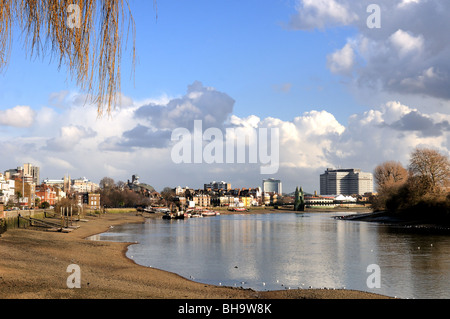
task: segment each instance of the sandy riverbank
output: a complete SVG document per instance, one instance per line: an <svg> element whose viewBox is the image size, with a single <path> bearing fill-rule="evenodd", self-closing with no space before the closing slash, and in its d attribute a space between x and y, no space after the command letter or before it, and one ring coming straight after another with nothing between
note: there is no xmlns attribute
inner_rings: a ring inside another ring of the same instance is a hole
<svg viewBox="0 0 450 319"><path fill-rule="evenodd" d="M364 299L385 298L384 296L363 292L347 290L306 289L263 292L227 287L220 287L193 282L175 274L161 270L140 266L125 256L128 243L101 242L86 240L86 237L106 231L109 227L125 223L144 223L144 217L131 213L125 214L106 214L99 217L88 217L89 222L79 222L80 228L70 233L47 232L27 229L19 229L9 230L0 237L0 299L56 299L65 298L88 299L136 299L145 298L154 299L158 298L169 299L253 299L257 298L274 299L292 299L296 298L319 299ZM70 264L78 264L81 270L81 289L68 289L66 283L69 274L65 271Z"/></svg>

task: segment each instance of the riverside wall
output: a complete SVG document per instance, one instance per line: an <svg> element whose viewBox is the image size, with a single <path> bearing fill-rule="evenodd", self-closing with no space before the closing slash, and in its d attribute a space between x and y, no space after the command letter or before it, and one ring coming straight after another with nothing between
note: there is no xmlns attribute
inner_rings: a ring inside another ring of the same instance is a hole
<svg viewBox="0 0 450 319"><path fill-rule="evenodd" d="M12 229L26 226L27 222L19 219L19 213L21 217L30 217L34 218L41 219L45 217L45 210L15 210L13 211L6 211L0 212L0 234L8 229Z"/></svg>

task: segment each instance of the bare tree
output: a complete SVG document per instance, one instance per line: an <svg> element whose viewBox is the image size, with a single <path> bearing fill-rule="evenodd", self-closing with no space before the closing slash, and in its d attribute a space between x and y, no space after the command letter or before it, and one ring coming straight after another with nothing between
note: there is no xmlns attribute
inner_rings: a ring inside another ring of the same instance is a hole
<svg viewBox="0 0 450 319"><path fill-rule="evenodd" d="M374 177L378 193L393 187L398 187L402 185L407 181L408 177L408 171L404 168L400 162L392 161L388 161L381 164L376 167L374 173Z"/></svg>
<svg viewBox="0 0 450 319"><path fill-rule="evenodd" d="M126 183L120 180L120 181L117 182L116 185L119 190L124 190L126 185Z"/></svg>
<svg viewBox="0 0 450 319"><path fill-rule="evenodd" d="M69 73L74 78L81 89L86 92L90 102L97 104L99 116L103 114L105 104L108 114L120 96L121 69L120 65L122 54L123 26L128 24L128 31L132 31L133 38L132 59L134 69L135 63L135 29L134 20L127 0L109 0L103 1L93 0L0 0L0 73L7 66L10 58L12 40L14 36L13 30L17 28L20 33L25 35L24 39L29 56L36 56L49 54L56 57L59 61L59 66L66 65Z"/></svg>
<svg viewBox="0 0 450 319"><path fill-rule="evenodd" d="M109 177L103 177L99 184L100 188L105 190L108 189L112 189L115 185L114 179L113 179Z"/></svg>
<svg viewBox="0 0 450 319"><path fill-rule="evenodd" d="M175 197L175 192L172 188L168 187L165 187L161 193L160 193L165 202L166 205L168 205L173 202L173 201Z"/></svg>
<svg viewBox="0 0 450 319"><path fill-rule="evenodd" d="M416 148L412 153L410 158L409 171L411 176L415 178L426 193L433 194L441 193L445 187L449 186L450 180L450 162L448 157L435 150L428 148Z"/></svg>

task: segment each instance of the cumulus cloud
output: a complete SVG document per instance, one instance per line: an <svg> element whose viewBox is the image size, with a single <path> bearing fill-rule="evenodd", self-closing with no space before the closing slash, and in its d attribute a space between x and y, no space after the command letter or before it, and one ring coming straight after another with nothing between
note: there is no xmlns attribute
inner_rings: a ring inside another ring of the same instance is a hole
<svg viewBox="0 0 450 319"><path fill-rule="evenodd" d="M34 123L35 113L29 106L17 106L10 109L0 110L0 125L16 127L30 127Z"/></svg>
<svg viewBox="0 0 450 319"><path fill-rule="evenodd" d="M338 50L327 57L327 65L331 72L339 74L350 74L353 68L354 64L355 54L353 49L350 43L347 43L342 49Z"/></svg>
<svg viewBox="0 0 450 319"><path fill-rule="evenodd" d="M349 9L349 5L344 2L336 0L303 0L299 2L297 14L292 16L288 26L293 29L297 29L308 30L317 28L320 29L327 27L339 25L347 25L359 19L358 16Z"/></svg>
<svg viewBox="0 0 450 319"><path fill-rule="evenodd" d="M450 131L450 125L447 119L439 122L436 122L427 115L422 114L415 110L414 110L404 115L398 120L388 126L396 130L403 131L413 131L418 133L422 136L427 137L435 137L442 136L446 132Z"/></svg>
<svg viewBox="0 0 450 319"><path fill-rule="evenodd" d="M83 139L94 137L97 135L91 128L87 128L80 126L71 125L69 126L64 126L60 128L60 136L52 138L48 140L45 149L48 150L60 152L71 150Z"/></svg>
<svg viewBox="0 0 450 319"><path fill-rule="evenodd" d="M170 129L180 127L191 129L193 125L193 120L202 120L207 127L219 127L224 123L232 112L235 101L225 93L219 91L214 88L204 86L200 81L196 81L188 86L186 94L180 98L172 99L168 103L163 105L155 104L144 105L137 110L135 114L137 118L147 118L153 127L160 129Z"/></svg>
<svg viewBox="0 0 450 319"><path fill-rule="evenodd" d="M96 108L86 108L83 104L64 109L61 113L51 112L47 107L36 111L36 118L47 119L47 123L53 123L54 130L31 130L29 135L12 140L0 137L0 148L9 154L15 154L14 158L5 157L0 159L3 168L15 167L32 153L34 162L41 163L42 177L59 178L67 173L77 177L85 176L96 182L108 175L117 180L128 180L131 174L139 174L143 180L161 190L166 186L187 185L191 187L200 187L208 180L227 180L237 187L259 186L263 178L274 177L282 179L286 190L302 185L309 191L318 189L320 173L328 167L352 167L372 171L377 164L387 160L398 160L406 165L411 151L417 146L423 145L436 148L447 155L450 144L450 115L437 112L419 110L415 105L407 105L398 101L392 101L371 107L367 111L350 115L346 124L337 120L336 114L322 109L312 109L289 120L272 117L262 118L256 115L239 117L232 113L233 100L222 92L198 84L193 86L182 97L157 100L141 105L133 100L130 107L117 109L113 118L96 119ZM229 163L175 164L171 157L172 146L170 139L173 129L166 129L161 123L169 118L174 119L173 128L184 127L191 131L195 119L202 119L203 131L210 127L217 127L225 133L226 128L239 128L237 138L262 128L277 128L279 132L279 169L273 176L260 174L261 162ZM198 110L197 116L186 119L176 112L179 105L185 105ZM216 113L206 106L208 100L220 106ZM148 109L156 105L160 112L153 115ZM170 117L173 111L179 115Z"/></svg>
<svg viewBox="0 0 450 319"><path fill-rule="evenodd" d="M444 31L450 29L450 21L447 16L450 11L450 1L432 1L404 0L400 1L380 0L376 2L380 8L381 28L372 29L367 26L367 18L372 14L367 12L367 7L374 2L370 0L353 1L349 0L331 0L309 1L304 0L299 2L296 14L291 18L290 27L297 30L321 29L344 26L351 26L356 30L356 34L348 39L347 43L329 53L326 63L330 71L336 74L351 75L354 81L349 83L356 86L380 90L392 94L413 95L446 100L450 100L450 65L448 61L450 54L450 34Z"/></svg>
<svg viewBox="0 0 450 319"><path fill-rule="evenodd" d="M188 86L186 94L179 98L170 99L167 103L151 103L137 108L134 112L134 118L144 122L125 132L124 132L120 139L113 138L101 144L102 150L124 150L128 147L161 148L166 147L170 141L172 131L176 128L185 128L192 132L194 124L194 120L201 120L204 129L211 127L222 128L231 115L235 101L225 93L219 91L214 88L204 86L199 80Z"/></svg>
<svg viewBox="0 0 450 319"><path fill-rule="evenodd" d="M387 160L398 160L407 165L411 151L418 146L434 147L447 154L450 141L450 116L439 113L423 113L412 107L403 104L397 101L391 101L361 113L354 114L350 116L346 125L339 123L334 115L324 110L313 110L305 113L289 121L271 117L263 119L255 116L244 118L233 117L233 124L248 128L277 127L280 131L280 168L277 175L287 185L307 185L310 192L318 188L318 176L328 167L360 168L366 171L372 172L375 166Z"/></svg>
<svg viewBox="0 0 450 319"><path fill-rule="evenodd" d="M423 145L440 149L443 153L448 154L447 144L450 136L447 115L430 113L426 114L420 112L416 109L395 101L391 101L368 111L350 116L346 131L342 134L336 149L330 153L330 159L334 158L334 161L354 166L362 165L368 168L372 168L382 161L395 159L407 164L410 152L416 147Z"/></svg>
<svg viewBox="0 0 450 319"><path fill-rule="evenodd" d="M416 36L412 35L408 32L402 31L404 30L399 29L388 38L398 52L400 58L404 58L409 54L419 54L423 50L424 40L422 35Z"/></svg>

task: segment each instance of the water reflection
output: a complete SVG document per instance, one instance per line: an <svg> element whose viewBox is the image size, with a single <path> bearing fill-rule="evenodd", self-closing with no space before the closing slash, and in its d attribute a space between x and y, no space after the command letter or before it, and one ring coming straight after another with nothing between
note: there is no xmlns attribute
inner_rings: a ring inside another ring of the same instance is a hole
<svg viewBox="0 0 450 319"><path fill-rule="evenodd" d="M373 223L337 220L333 219L334 214L308 214L300 215L289 213L285 214L240 215L222 215L217 217L183 220L148 220L143 224L132 224L115 227L113 231L101 235L95 239L134 242L140 243L130 246L127 255L140 264L170 271L200 282L265 290L317 287L356 289L405 298L449 298L450 270L450 236L407 233L391 227ZM379 264L381 271L381 289L368 289L366 282L368 276L367 267L371 264Z"/></svg>

